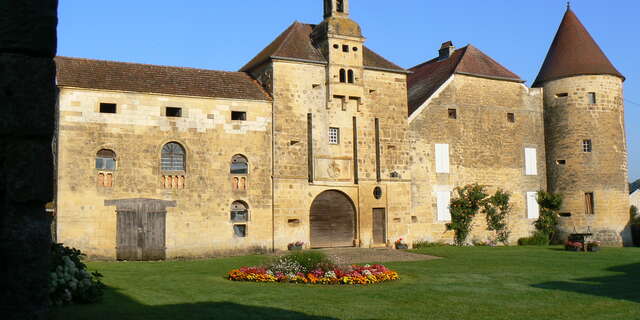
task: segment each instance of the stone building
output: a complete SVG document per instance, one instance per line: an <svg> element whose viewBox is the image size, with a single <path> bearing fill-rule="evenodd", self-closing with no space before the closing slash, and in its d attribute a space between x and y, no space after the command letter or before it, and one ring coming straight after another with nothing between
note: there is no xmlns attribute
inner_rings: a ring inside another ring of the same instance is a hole
<svg viewBox="0 0 640 320"><path fill-rule="evenodd" d="M78 248L97 258L139 260L205 256L262 249L284 250L290 242L304 241L307 247L384 247L403 237L409 244L417 240L450 241L453 235L445 230L452 189L472 182L487 185L491 191L501 188L513 194L514 213L509 219L513 240L531 234L538 211L534 192L551 186L553 190L571 192L547 155L556 157L563 142L546 140L558 130L566 130L564 123L548 125L547 87L579 73L543 79L541 88L528 88L522 79L471 45L456 50L451 42L444 43L437 57L406 71L367 48L360 26L349 17L349 0L324 0L324 20L317 25L295 22L238 72L229 72L58 57L59 108L57 150L57 240ZM592 181L596 207L593 229L608 231L603 236L618 244L623 239L609 231L622 232L618 225L618 193L606 193L608 184L616 191L618 180L626 176L624 132L602 111L600 143L610 140L622 151L606 156L610 180ZM600 93L598 111L613 107L621 118L621 94L615 97ZM479 217L472 237L483 241L489 237ZM614 91L620 88L622 78L600 72ZM583 165L596 171L601 161ZM569 169L572 154L568 151L564 158ZM579 180L589 187L589 174ZM582 219L573 223L587 224L593 221Z"/></svg>

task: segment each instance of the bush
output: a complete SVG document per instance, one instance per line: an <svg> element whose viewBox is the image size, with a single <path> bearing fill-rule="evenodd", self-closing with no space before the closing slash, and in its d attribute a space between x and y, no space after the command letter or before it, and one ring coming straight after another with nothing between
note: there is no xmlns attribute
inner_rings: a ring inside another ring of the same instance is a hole
<svg viewBox="0 0 640 320"><path fill-rule="evenodd" d="M485 192L485 187L478 184L474 184L463 187L459 187L455 189L459 197L451 200L450 208L451 214L451 223L446 224L447 230L453 230L455 233L455 244L461 246L466 244L467 238L471 231L473 219L483 205L485 200L488 195Z"/></svg>
<svg viewBox="0 0 640 320"><path fill-rule="evenodd" d="M486 215L487 230L496 232L495 233L494 243L500 242L508 246L508 240L511 232L508 228L507 219L512 209L510 202L511 194L500 189L485 202L483 211Z"/></svg>
<svg viewBox="0 0 640 320"><path fill-rule="evenodd" d="M518 245L523 246L545 246L549 245L550 242L548 234L545 233L540 231L536 231L531 237L521 238L518 241Z"/></svg>
<svg viewBox="0 0 640 320"><path fill-rule="evenodd" d="M420 249L436 247L450 246L449 244L442 242L431 242L427 240L422 240L418 241L413 242L413 248L416 249Z"/></svg>
<svg viewBox="0 0 640 320"><path fill-rule="evenodd" d="M638 209L635 205L631 205L630 210L630 220L632 225L640 225L640 216L638 210Z"/></svg>
<svg viewBox="0 0 640 320"><path fill-rule="evenodd" d="M335 263L322 252L318 251L295 251L287 255L276 258L268 268L274 272L280 272L285 274L308 273L318 269L321 269L327 271L335 268Z"/></svg>
<svg viewBox="0 0 640 320"><path fill-rule="evenodd" d="M86 265L81 261L85 255L77 249L66 247L61 244L51 244L52 256L50 274L50 280L49 303L53 305L61 305L74 302L79 303L91 303L99 301L103 294L104 286L100 280L102 276L99 272L89 273L86 269Z"/></svg>
<svg viewBox="0 0 640 320"><path fill-rule="evenodd" d="M540 190L537 195L537 201L540 207L539 217L534 223L536 230L540 233L546 234L548 239L550 240L554 238L557 232L558 218L558 213L562 205L563 201L562 195L548 192Z"/></svg>

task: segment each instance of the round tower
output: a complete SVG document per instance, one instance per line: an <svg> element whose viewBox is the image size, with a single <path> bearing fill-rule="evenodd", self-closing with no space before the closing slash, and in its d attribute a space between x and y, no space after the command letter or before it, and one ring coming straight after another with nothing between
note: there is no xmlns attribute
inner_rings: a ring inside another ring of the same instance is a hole
<svg viewBox="0 0 640 320"><path fill-rule="evenodd" d="M564 200L560 220L560 230L563 237L571 233L592 233L595 239L606 245L619 245L630 242L627 154L624 120L623 88L624 76L617 71L572 10L568 8L534 85L544 88L544 112L548 187L550 192L563 194Z"/></svg>

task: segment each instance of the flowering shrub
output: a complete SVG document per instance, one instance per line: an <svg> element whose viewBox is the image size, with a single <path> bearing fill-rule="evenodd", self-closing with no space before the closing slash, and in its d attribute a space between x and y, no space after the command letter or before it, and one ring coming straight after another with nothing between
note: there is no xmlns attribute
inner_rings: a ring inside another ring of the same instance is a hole
<svg viewBox="0 0 640 320"><path fill-rule="evenodd" d="M388 269L382 265L375 265L366 265L362 266L356 265L352 265L345 268L337 268L326 271L320 268L307 273L291 273L275 272L270 269L259 267L244 267L230 271L227 276L228 280L237 281L262 282L280 282L333 285L343 284L350 285L358 284L365 285L400 279L398 273Z"/></svg>
<svg viewBox="0 0 640 320"><path fill-rule="evenodd" d="M52 244L52 261L49 280L49 300L50 304L61 305L74 302L81 303L91 303L96 302L102 297L104 286L99 279L103 276L97 272L89 273L86 269L86 265L80 261L84 255L79 250L63 246L62 244Z"/></svg>
<svg viewBox="0 0 640 320"><path fill-rule="evenodd" d="M583 248L583 244L582 242L566 241L565 244L565 249L575 249L582 250Z"/></svg>

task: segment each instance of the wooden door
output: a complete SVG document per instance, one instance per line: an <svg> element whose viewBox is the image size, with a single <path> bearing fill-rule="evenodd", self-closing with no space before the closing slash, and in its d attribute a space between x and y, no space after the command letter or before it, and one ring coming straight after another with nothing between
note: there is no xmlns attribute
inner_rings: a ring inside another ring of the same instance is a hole
<svg viewBox="0 0 640 320"><path fill-rule="evenodd" d="M161 260L165 259L165 224L166 212L149 212L145 210L118 211L117 221L117 259L133 261L140 260L146 261L151 260Z"/></svg>
<svg viewBox="0 0 640 320"><path fill-rule="evenodd" d="M373 238L374 244L386 244L387 241L386 236L386 212L385 208L373 208Z"/></svg>
<svg viewBox="0 0 640 320"><path fill-rule="evenodd" d="M330 247L350 247L354 246L355 234L355 207L349 198L343 193L336 191L325 191L316 198L313 202L310 211L310 231L311 247L317 248Z"/></svg>

